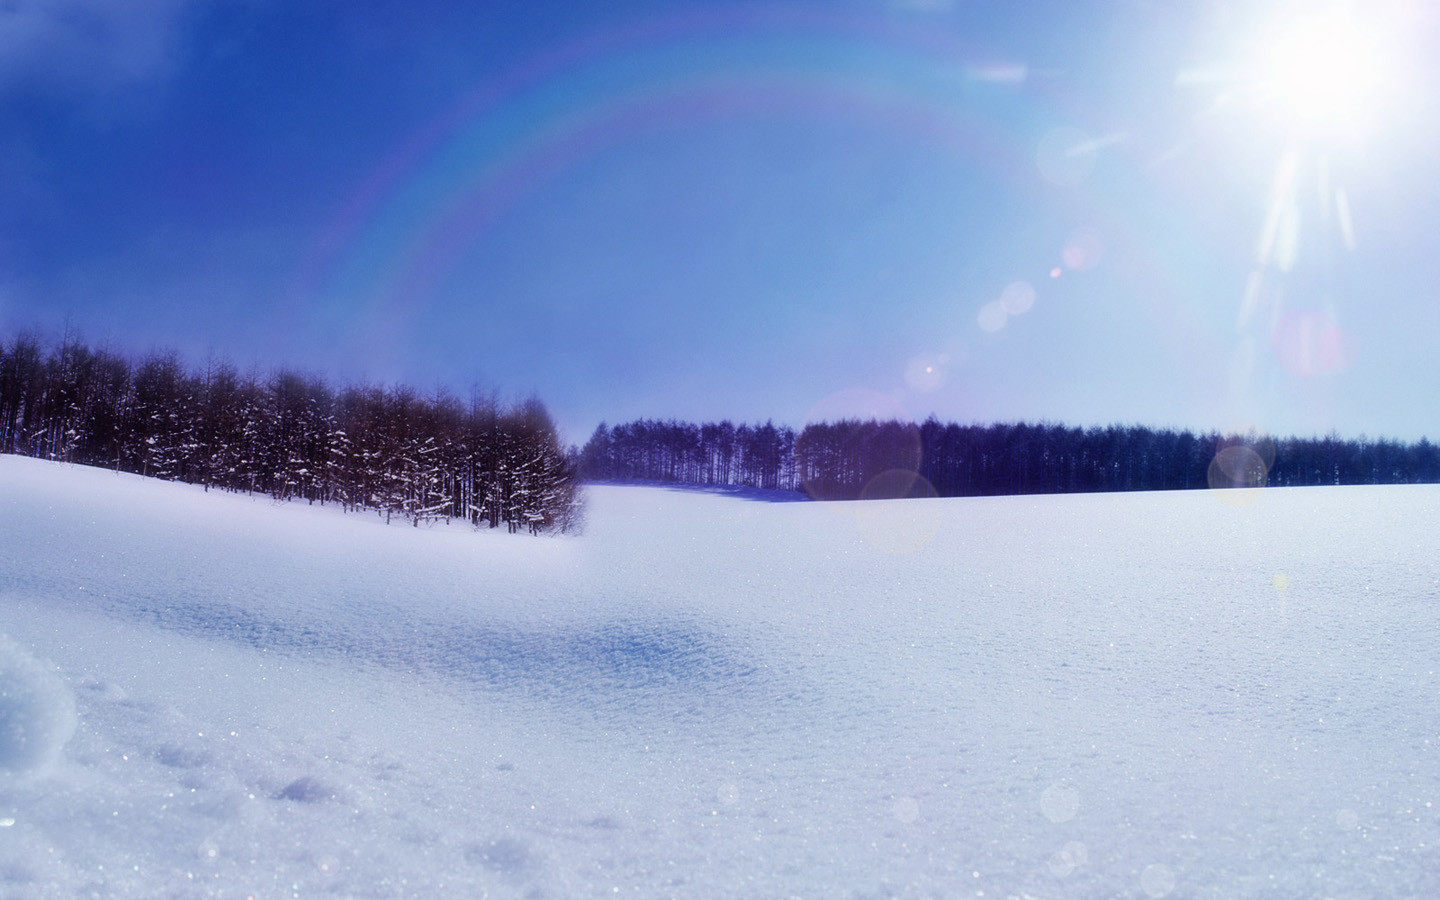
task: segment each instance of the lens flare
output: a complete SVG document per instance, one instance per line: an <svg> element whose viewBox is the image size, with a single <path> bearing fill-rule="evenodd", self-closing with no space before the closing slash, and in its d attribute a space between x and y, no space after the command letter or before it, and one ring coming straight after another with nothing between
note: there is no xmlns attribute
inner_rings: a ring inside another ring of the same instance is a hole
<svg viewBox="0 0 1440 900"><path fill-rule="evenodd" d="M827 422L837 422L851 419L865 421L871 420L913 422L914 418L903 405L897 395L866 388L848 388L833 392L820 399L807 413L803 420L802 426Z"/></svg>
<svg viewBox="0 0 1440 900"><path fill-rule="evenodd" d="M1258 147L1261 160L1273 153L1277 164L1267 196L1263 194L1253 268L1238 309L1243 341L1272 342L1281 365L1294 375L1309 376L1346 369L1354 359L1354 346L1333 324L1304 316L1285 315L1284 299L1289 286L1312 292L1311 282L1324 280L1327 299L1345 294L1334 250L1353 251L1357 248L1357 224L1345 180L1350 170L1367 165L1366 147L1404 136L1405 127L1421 124L1426 105L1414 101L1427 73L1422 71L1423 45L1417 40L1434 16L1426 4L1404 0L1361 4L1343 0L1254 4L1258 17L1222 40L1229 45L1223 57L1182 70L1175 85L1211 94L1209 105L1195 121L1199 130L1191 144L1224 134L1247 159ZM1228 24L1245 25L1247 16L1238 16ZM1316 191L1301 190L1312 178Z"/></svg>
<svg viewBox="0 0 1440 900"><path fill-rule="evenodd" d="M1070 821L1078 813L1080 802L1079 792L1074 786L1063 782L1050 785L1042 794L1040 800L1041 809L1046 818L1053 823L1060 824Z"/></svg>
<svg viewBox="0 0 1440 900"><path fill-rule="evenodd" d="M988 303L982 307L977 317L978 323L982 330L993 333L997 332L1005 327L1008 315L1004 305L1001 301L997 300Z"/></svg>
<svg viewBox="0 0 1440 900"><path fill-rule="evenodd" d="M1353 365L1356 354L1353 341L1325 312L1317 310L1297 310L1286 313L1277 324L1272 336L1272 345L1277 358L1286 371L1301 377L1313 377L1332 372L1341 372Z"/></svg>
<svg viewBox="0 0 1440 900"><path fill-rule="evenodd" d="M1241 444L1222 447L1213 458L1207 470L1207 482L1215 497L1228 505L1241 506L1254 502L1260 495L1267 482L1268 468L1258 453L1251 447Z"/></svg>
<svg viewBox="0 0 1440 900"><path fill-rule="evenodd" d="M1025 281L1017 281L1008 285L1002 293L999 301L1007 315L1021 315L1028 311L1034 306L1036 295L1034 287Z"/></svg>
<svg viewBox="0 0 1440 900"><path fill-rule="evenodd" d="M1104 254L1105 246L1101 235L1093 229L1085 228L1073 232L1067 239L1062 250L1062 259L1066 267L1074 271L1086 271L1098 266Z"/></svg>
<svg viewBox="0 0 1440 900"><path fill-rule="evenodd" d="M801 471L803 490L816 501L849 501L864 498L866 487L862 482L878 472L896 468L914 473L920 467L923 456L923 444L919 427L896 396L869 389L853 388L830 394L817 403L805 417L801 430L802 442L808 440L807 434L813 425L822 436L814 438L824 444L826 427L848 422L881 422L884 440L850 477L834 478L823 469ZM803 449L797 442L797 457Z"/></svg>
<svg viewBox="0 0 1440 900"><path fill-rule="evenodd" d="M1224 447L1213 458L1209 473L1210 487L1218 489L1263 487L1267 473L1266 467L1258 454L1251 448L1241 445Z"/></svg>
<svg viewBox="0 0 1440 900"><path fill-rule="evenodd" d="M1077 841L1069 841L1051 857L1050 872L1057 877L1065 877L1069 875L1077 868L1088 861L1088 849L1084 843Z"/></svg>
<svg viewBox="0 0 1440 900"><path fill-rule="evenodd" d="M1173 892L1176 886L1176 878L1173 872L1166 866L1162 864L1151 864L1144 869L1141 874L1141 887L1148 896L1157 900L1168 895Z"/></svg>
<svg viewBox="0 0 1440 900"><path fill-rule="evenodd" d="M861 494L861 502L853 504L861 536L868 544L888 554L903 555L921 550L933 540L941 525L942 505L937 502L937 493L929 481L915 471L895 469L880 473L867 484Z"/></svg>
<svg viewBox="0 0 1440 900"><path fill-rule="evenodd" d="M943 385L945 378L945 369L949 359L948 354L921 354L910 359L906 365L905 376L906 383L911 389L922 393L936 390Z"/></svg>
<svg viewBox="0 0 1440 900"><path fill-rule="evenodd" d="M917 800L911 797L903 797L896 800L891 808L894 819L904 824L914 823L920 814L920 806Z"/></svg>

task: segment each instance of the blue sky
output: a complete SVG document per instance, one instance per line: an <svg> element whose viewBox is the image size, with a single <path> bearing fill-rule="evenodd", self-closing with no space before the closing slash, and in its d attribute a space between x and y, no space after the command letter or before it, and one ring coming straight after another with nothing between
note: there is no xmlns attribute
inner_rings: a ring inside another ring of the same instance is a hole
<svg viewBox="0 0 1440 900"><path fill-rule="evenodd" d="M851 413L1219 428L1246 425L1281 434L1436 436L1440 196L1435 15L1417 0L1354 5L1107 2L966 3L961 0L746 5L722 3L309 3L274 0L21 0L0 10L0 327L57 335L67 321L88 339L139 353L160 346L264 369L283 364L348 379L542 397L573 442L597 425L641 416L790 422Z"/></svg>

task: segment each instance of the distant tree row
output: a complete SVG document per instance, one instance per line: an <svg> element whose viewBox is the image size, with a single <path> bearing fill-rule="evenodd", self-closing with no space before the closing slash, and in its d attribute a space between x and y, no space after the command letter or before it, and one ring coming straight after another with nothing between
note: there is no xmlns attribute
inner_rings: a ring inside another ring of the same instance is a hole
<svg viewBox="0 0 1440 900"><path fill-rule="evenodd" d="M899 421L851 420L809 424L799 433L769 424L759 427L644 420L609 428L602 424L581 452L581 476L597 480L641 480L766 487L804 491L819 500L906 495L957 496L1279 486L1440 482L1440 448L1424 439L1416 443L1335 437L1273 439L1260 433L1220 434L1125 426L1086 429L1046 424L944 425L932 417L919 425Z"/></svg>
<svg viewBox="0 0 1440 900"><path fill-rule="evenodd" d="M1440 481L1440 449L1426 440L1413 444L1363 438L1344 440L1333 434L1320 438L1274 438L1254 431L1221 434L1125 425L1083 429L1052 424L1002 424L985 426L942 424L931 418L917 428L922 461L919 471L943 496L1281 486L1419 483Z"/></svg>
<svg viewBox="0 0 1440 900"><path fill-rule="evenodd" d="M763 425L735 424L728 421L698 425L673 421L641 420L609 428L602 422L580 453L581 475L588 480L677 482L790 490L798 489L794 453L796 437L793 430L767 422Z"/></svg>
<svg viewBox="0 0 1440 900"><path fill-rule="evenodd" d="M468 519L473 525L539 532L571 530L579 525L580 503L573 454L567 453L543 404L533 399L508 408L478 394L465 404L442 391L425 397L406 387L347 386L335 391L323 379L284 370L265 377L241 374L228 363L212 363L199 370L187 370L174 353L152 353L137 363L105 349L94 349L70 336L48 350L32 337L21 336L0 344L0 452L92 465L217 488L334 504L418 523L442 519Z"/></svg>

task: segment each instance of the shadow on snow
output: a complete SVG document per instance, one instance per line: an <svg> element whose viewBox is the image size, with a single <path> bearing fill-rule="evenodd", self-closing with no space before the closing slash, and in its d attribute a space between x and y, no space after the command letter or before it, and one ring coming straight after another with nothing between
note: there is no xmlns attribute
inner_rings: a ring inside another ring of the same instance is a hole
<svg viewBox="0 0 1440 900"><path fill-rule="evenodd" d="M173 632L220 641L262 651L350 662L480 683L494 688L518 688L542 696L560 698L583 695L627 695L671 692L732 694L758 681L759 669L725 646L725 638L697 624L673 620L641 621L624 620L544 630L486 624L382 621L372 625L348 622L325 627L264 616L226 603L191 602L118 604L112 611Z"/></svg>

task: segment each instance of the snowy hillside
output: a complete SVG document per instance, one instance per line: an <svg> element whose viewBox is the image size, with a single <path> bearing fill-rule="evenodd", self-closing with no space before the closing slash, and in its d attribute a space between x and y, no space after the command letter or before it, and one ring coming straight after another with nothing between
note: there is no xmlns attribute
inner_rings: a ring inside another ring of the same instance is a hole
<svg viewBox="0 0 1440 900"><path fill-rule="evenodd" d="M0 462L0 897L1136 897L1440 897L1440 493L1435 486L1268 490L1248 504L1206 492L835 504L779 503L654 488L592 487L586 536L536 539L384 525L378 519L13 457Z"/></svg>

